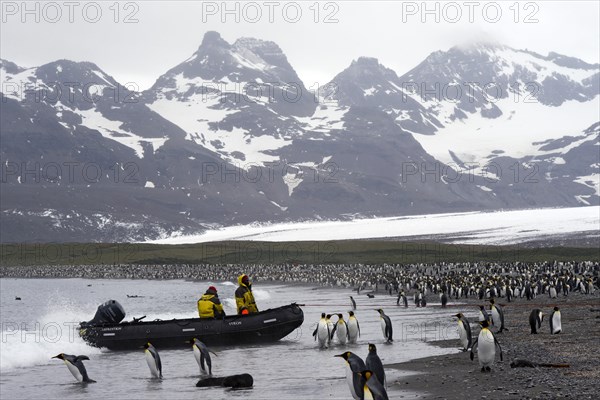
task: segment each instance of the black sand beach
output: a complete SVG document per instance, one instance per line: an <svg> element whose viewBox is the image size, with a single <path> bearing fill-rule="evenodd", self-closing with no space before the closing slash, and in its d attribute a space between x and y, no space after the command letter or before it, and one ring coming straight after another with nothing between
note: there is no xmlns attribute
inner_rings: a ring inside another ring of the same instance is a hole
<svg viewBox="0 0 600 400"><path fill-rule="evenodd" d="M472 362L469 358L469 352L460 352L458 340L432 341L433 345L456 348L458 353L425 358L385 367L415 373L392 383L393 388L408 392L405 398L438 399L462 399L466 398L497 399L543 399L566 398L589 399L597 398L600 391L600 300L598 293L588 296L573 293L567 298L550 299L546 296L541 296L531 301L520 299L512 303L504 303L506 326L509 330L497 335L503 350L503 363L497 357L491 373L481 373L476 355ZM538 363L570 364L570 368L510 368L510 362L515 359L524 359ZM546 315L539 335L531 334L528 321L529 314L533 308L541 308ZM549 335L549 313L555 305L561 308L563 332L557 335ZM469 300L471 311L484 301ZM478 333L477 323L473 323L472 328L474 339ZM452 307L449 316L459 311Z"/></svg>

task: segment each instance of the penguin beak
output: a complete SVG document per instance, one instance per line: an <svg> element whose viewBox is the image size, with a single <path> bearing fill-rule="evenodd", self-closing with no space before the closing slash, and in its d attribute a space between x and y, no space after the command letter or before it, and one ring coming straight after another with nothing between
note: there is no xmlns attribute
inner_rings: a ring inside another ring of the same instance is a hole
<svg viewBox="0 0 600 400"><path fill-rule="evenodd" d="M62 354L58 354L60 355L57 355L51 358L54 359L63 359Z"/></svg>

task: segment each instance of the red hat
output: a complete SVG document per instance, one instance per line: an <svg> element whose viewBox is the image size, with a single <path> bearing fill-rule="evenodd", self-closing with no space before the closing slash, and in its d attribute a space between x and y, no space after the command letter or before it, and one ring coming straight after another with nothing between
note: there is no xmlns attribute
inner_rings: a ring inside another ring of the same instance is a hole
<svg viewBox="0 0 600 400"><path fill-rule="evenodd" d="M247 284L249 281L249 277L246 275L245 274L242 278L242 282L245 284Z"/></svg>
<svg viewBox="0 0 600 400"><path fill-rule="evenodd" d="M217 292L217 291L216 287L212 286L211 286L207 289L210 291L212 291Z"/></svg>

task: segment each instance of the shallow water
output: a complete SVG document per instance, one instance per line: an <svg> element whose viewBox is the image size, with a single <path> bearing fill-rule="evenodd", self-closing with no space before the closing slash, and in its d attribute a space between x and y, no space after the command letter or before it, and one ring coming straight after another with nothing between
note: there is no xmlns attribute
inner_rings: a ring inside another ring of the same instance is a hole
<svg viewBox="0 0 600 400"><path fill-rule="evenodd" d="M92 319L98 305L109 299L119 300L127 312L126 320L147 314L147 320L196 317L196 300L211 283L217 287L227 313L235 313L233 296L236 286L230 282L197 282L173 281L60 279L0 279L0 321L2 325L2 337L0 354L0 392L2 398L59 398L63 399L116 398L208 398L212 400L234 398L257 399L350 399L345 379L344 360L332 357L349 349L364 358L367 354L367 343L377 343L381 360L386 364L456 351L429 346L426 341L457 338L456 325L451 316L456 313L455 309L442 310L437 304L429 304L427 308L395 307L395 297L381 294L372 299L341 289L319 289L303 286L255 284L254 291L260 310L295 302L304 304L305 322L301 327L284 339L274 344L239 347L215 347L218 356L213 358L213 375L220 376L247 372L254 376L254 389L234 391L221 388L195 388L200 372L191 349L159 350L163 366L164 380L152 380L142 351L113 352L89 347L77 335L75 328L80 321ZM322 312L334 313L343 312L346 321L352 293L358 305L356 313L361 329L361 337L356 345L335 345L325 350L319 350L311 335ZM61 353L89 355L90 361L85 362L89 376L99 383L87 385L78 384L63 363L50 357ZM378 314L374 309L383 308L393 321L395 342L390 345L384 343ZM399 371L387 370L389 384L399 375ZM398 392L395 397L411 395ZM127 294L142 297L128 299Z"/></svg>

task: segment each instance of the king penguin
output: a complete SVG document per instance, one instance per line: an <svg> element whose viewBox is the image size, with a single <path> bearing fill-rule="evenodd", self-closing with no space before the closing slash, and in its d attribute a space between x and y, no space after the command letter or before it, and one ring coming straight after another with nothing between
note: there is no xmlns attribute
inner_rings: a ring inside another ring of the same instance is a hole
<svg viewBox="0 0 600 400"><path fill-rule="evenodd" d="M325 313L322 313L319 321L313 335L318 342L321 349L327 347L330 335L330 333Z"/></svg>
<svg viewBox="0 0 600 400"><path fill-rule="evenodd" d="M447 296L446 292L443 292L440 297L441 302L441 306L442 308L446 308L448 300L448 296Z"/></svg>
<svg viewBox="0 0 600 400"><path fill-rule="evenodd" d="M346 362L346 380L353 398L357 400L364 400L364 379L361 375L362 371L366 370L366 366L363 360L354 353L348 351L333 357L342 357Z"/></svg>
<svg viewBox="0 0 600 400"><path fill-rule="evenodd" d="M374 372L369 370L365 370L360 373L362 380L365 399L370 398L374 400L389 400L386 390L384 386L379 380Z"/></svg>
<svg viewBox="0 0 600 400"><path fill-rule="evenodd" d="M387 383L386 379L385 372L382 362L377 353L376 345L369 343L368 348L369 352L366 358L366 368L372 371L376 376L378 380L383 386L384 388L387 387Z"/></svg>
<svg viewBox="0 0 600 400"><path fill-rule="evenodd" d="M157 350L152 344L148 342L144 345L145 351L144 351L147 364L153 377L157 378L162 379L162 366L160 357Z"/></svg>
<svg viewBox="0 0 600 400"><path fill-rule="evenodd" d="M356 303L353 297L351 296L349 296L351 301L352 306L352 310L356 310Z"/></svg>
<svg viewBox="0 0 600 400"><path fill-rule="evenodd" d="M530 314L529 317L529 322L531 330L531 334L537 334L539 329L540 329L542 324L543 318L544 317L542 311L539 309L533 309Z"/></svg>
<svg viewBox="0 0 600 400"><path fill-rule="evenodd" d="M561 322L561 313L558 307L554 307L554 308L549 319L550 326L550 330L551 334L556 334L561 333L562 329Z"/></svg>
<svg viewBox="0 0 600 400"><path fill-rule="evenodd" d="M500 306L495 304L494 298L490 299L490 306L492 317L492 324L498 329L497 333L501 333L506 329L504 325L504 314L503 310Z"/></svg>
<svg viewBox="0 0 600 400"><path fill-rule="evenodd" d="M327 314L326 316L326 320L328 331L327 346L331 345L332 336L331 333L333 331L334 325L332 321L331 320L332 315L331 314Z"/></svg>
<svg viewBox="0 0 600 400"><path fill-rule="evenodd" d="M212 352L216 357L216 353L209 350L205 344L196 338L194 338L192 347L195 358L200 368L200 373L206 374L206 367L208 367L208 375L212 375L212 362L210 354Z"/></svg>
<svg viewBox="0 0 600 400"><path fill-rule="evenodd" d="M337 331L337 338L340 344L346 344L346 343L348 339L348 332L347 325L343 318L343 314L339 313L341 314L337 314L338 318L338 320L335 325L331 333L331 337L332 339L334 335Z"/></svg>
<svg viewBox="0 0 600 400"><path fill-rule="evenodd" d="M488 321L488 322L490 321L490 317L487 311L483 305L480 305L479 307L480 309L478 319L479 322Z"/></svg>
<svg viewBox="0 0 600 400"><path fill-rule="evenodd" d="M378 309L375 311L378 311L380 315L382 332L384 337L388 343L393 341L393 331L391 319L386 315L382 309Z"/></svg>
<svg viewBox="0 0 600 400"><path fill-rule="evenodd" d="M357 342L357 340L360 335L360 327L357 319L355 316L353 311L349 311L349 318L347 323L348 333L348 342L353 344Z"/></svg>
<svg viewBox="0 0 600 400"><path fill-rule="evenodd" d="M489 324L486 320L482 322L480 322L481 326L481 330L477 338L473 343L470 354L470 359L473 360L474 356L474 352L477 348L478 359L481 367L481 372L491 372L491 366L495 360L496 346L500 352L500 360L503 361L503 356L501 347L495 336L489 328Z"/></svg>
<svg viewBox="0 0 600 400"><path fill-rule="evenodd" d="M88 356L82 355L77 356L61 353L58 355L51 358L62 359L72 374L79 382L86 383L92 383L97 382L89 378L85 367L82 360L89 360Z"/></svg>
<svg viewBox="0 0 600 400"><path fill-rule="evenodd" d="M463 348L463 351L467 351L472 345L472 335L471 331L470 324L461 312L455 315L458 319L458 331L460 339L461 344Z"/></svg>
<svg viewBox="0 0 600 400"><path fill-rule="evenodd" d="M401 301L405 308L408 307L408 300L404 292L405 291L401 291L398 296L397 299L397 305L399 306Z"/></svg>

